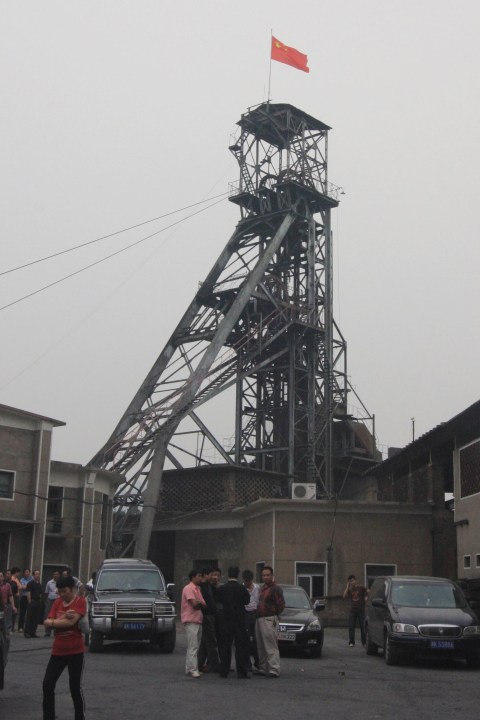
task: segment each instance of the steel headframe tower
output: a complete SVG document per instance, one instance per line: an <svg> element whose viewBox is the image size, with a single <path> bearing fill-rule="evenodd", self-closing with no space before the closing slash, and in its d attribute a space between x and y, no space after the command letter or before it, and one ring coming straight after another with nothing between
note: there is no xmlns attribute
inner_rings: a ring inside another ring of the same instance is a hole
<svg viewBox="0 0 480 720"><path fill-rule="evenodd" d="M207 463L206 446L213 448L229 465L243 465L287 474L289 480L316 483L319 496L333 495L332 454L334 421L347 416L346 345L332 317L332 262L331 209L337 206L337 189L327 181L328 126L289 104L263 104L246 112L239 121L239 134L230 149L239 162L240 180L232 189L230 200L240 206L241 220L112 434L91 463L125 474L128 479L117 495L119 523L128 515L128 509L143 505L135 546L135 555L146 557L161 488L162 474L166 460L176 468ZM229 388L235 389L234 440L228 446L217 438L198 414L211 400Z"/></svg>

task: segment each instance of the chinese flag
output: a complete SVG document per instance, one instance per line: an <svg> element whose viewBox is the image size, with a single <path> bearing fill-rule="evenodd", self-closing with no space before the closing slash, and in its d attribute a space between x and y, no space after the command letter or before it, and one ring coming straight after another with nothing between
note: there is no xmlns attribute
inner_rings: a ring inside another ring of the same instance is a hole
<svg viewBox="0 0 480 720"><path fill-rule="evenodd" d="M284 44L276 38L272 36L271 59L291 66L297 69L308 73L309 69L307 65L308 61L308 57L294 48L288 46Z"/></svg>

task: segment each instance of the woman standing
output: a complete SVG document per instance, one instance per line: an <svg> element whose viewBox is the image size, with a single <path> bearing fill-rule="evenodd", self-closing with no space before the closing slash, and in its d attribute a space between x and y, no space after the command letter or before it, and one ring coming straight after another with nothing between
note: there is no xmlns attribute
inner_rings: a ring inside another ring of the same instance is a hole
<svg viewBox="0 0 480 720"><path fill-rule="evenodd" d="M85 720L85 707L81 683L84 663L84 653L85 647L82 633L78 625L79 621L86 613L86 600L76 594L74 577L59 577L57 584L57 590L60 597L54 602L44 623L46 627L54 629L54 639L51 656L46 671L43 682L43 720L55 720L55 686L64 669L68 666L70 691L75 709L75 720Z"/></svg>

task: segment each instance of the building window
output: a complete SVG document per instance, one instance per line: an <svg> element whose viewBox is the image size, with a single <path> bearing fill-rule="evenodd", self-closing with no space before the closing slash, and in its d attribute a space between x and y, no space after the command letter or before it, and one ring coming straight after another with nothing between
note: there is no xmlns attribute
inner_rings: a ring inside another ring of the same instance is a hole
<svg viewBox="0 0 480 720"><path fill-rule="evenodd" d="M255 582L258 583L262 583L262 572L265 565L265 562L257 562L255 565Z"/></svg>
<svg viewBox="0 0 480 720"><path fill-rule="evenodd" d="M100 545L100 549L105 549L107 542L108 527L109 507L109 500L108 495L102 493L101 519Z"/></svg>
<svg viewBox="0 0 480 720"><path fill-rule="evenodd" d="M466 569L470 569L471 567L471 556L469 555L465 555L463 558L463 568Z"/></svg>
<svg viewBox="0 0 480 720"><path fill-rule="evenodd" d="M63 502L64 496L64 488L56 486L49 486L48 490L47 513L47 520L46 533L62 533Z"/></svg>
<svg viewBox="0 0 480 720"><path fill-rule="evenodd" d="M479 568L480 568L480 554L476 554L476 567Z"/></svg>
<svg viewBox="0 0 480 720"><path fill-rule="evenodd" d="M460 494L462 498L475 494L480 493L480 440L477 440L472 443L460 449L459 453L460 461Z"/></svg>
<svg viewBox="0 0 480 720"><path fill-rule="evenodd" d="M326 563L295 562L295 569L296 584L302 587L307 593L310 598L321 598L326 596L326 576L327 572Z"/></svg>
<svg viewBox="0 0 480 720"><path fill-rule="evenodd" d="M11 471L0 470L0 499L6 499L13 500L14 488L15 473Z"/></svg>
<svg viewBox="0 0 480 720"><path fill-rule="evenodd" d="M386 576L396 575L397 570L395 564L378 564L372 563L370 564L365 564L365 584L367 588L370 588L377 577Z"/></svg>

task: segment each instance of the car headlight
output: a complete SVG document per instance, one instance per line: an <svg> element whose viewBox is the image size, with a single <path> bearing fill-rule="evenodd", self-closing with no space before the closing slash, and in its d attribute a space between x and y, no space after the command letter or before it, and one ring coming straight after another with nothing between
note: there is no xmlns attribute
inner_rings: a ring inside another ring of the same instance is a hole
<svg viewBox="0 0 480 720"><path fill-rule="evenodd" d="M309 624L307 628L309 630L317 631L321 629L321 624L319 620L320 619L316 619L309 623Z"/></svg>
<svg viewBox="0 0 480 720"><path fill-rule="evenodd" d="M394 633L414 634L418 634L418 630L417 627L411 624L397 623L393 623L392 629Z"/></svg>
<svg viewBox="0 0 480 720"><path fill-rule="evenodd" d="M469 636L476 635L480 635L480 626L478 625L471 625L473 626L468 626L463 629L463 634Z"/></svg>

